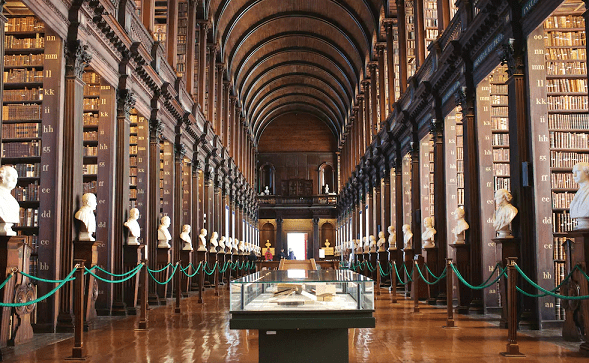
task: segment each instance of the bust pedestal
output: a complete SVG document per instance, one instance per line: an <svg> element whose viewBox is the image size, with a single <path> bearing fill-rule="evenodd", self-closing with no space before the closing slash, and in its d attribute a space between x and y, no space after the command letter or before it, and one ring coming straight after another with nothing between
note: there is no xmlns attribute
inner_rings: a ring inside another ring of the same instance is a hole
<svg viewBox="0 0 589 363"><path fill-rule="evenodd" d="M0 358L4 355L4 351L7 346L14 346L26 342L33 338L33 330L30 322L31 318L31 313L34 312L34 307L7 308L0 309L0 319L1 323L0 336ZM31 249L28 236L0 236L0 271L3 281L7 278L13 268L17 268L25 273L29 273L29 264ZM27 285L32 282L21 274L15 274L1 290L3 301L8 302L14 302L15 295L25 297L29 296L33 299L37 298L34 287Z"/></svg>
<svg viewBox="0 0 589 363"><path fill-rule="evenodd" d="M414 258L415 254L413 249L403 249L403 262L407 268L407 273L411 273L414 263ZM397 268L398 268L401 276L407 283L405 286L405 297L410 297L412 296L411 292L413 283L409 281L409 278L412 278L412 276L407 276L403 268L402 264L398 264Z"/></svg>
<svg viewBox="0 0 589 363"><path fill-rule="evenodd" d="M171 262L171 249L167 248L159 248L158 246L156 256L156 270L161 269L167 265ZM167 284L163 285L158 284L156 289L158 300L158 304L163 305L167 305L167 301L168 287L172 284ZM170 272L170 266L164 270L160 272L154 274L157 280L161 281L165 281L169 278Z"/></svg>
<svg viewBox="0 0 589 363"><path fill-rule="evenodd" d="M182 287L181 289L183 297L188 297L188 290L191 285L191 280L195 279L196 276L191 278L181 271L177 271L177 273L181 273L181 281ZM181 267L185 268L191 263L193 251L191 250L180 250L180 255ZM192 267L185 272L188 274L194 273L194 268Z"/></svg>
<svg viewBox="0 0 589 363"><path fill-rule="evenodd" d="M567 257L570 262L569 266L574 266L578 264L585 273L589 273L589 228L582 230L576 230L567 234L567 237L573 239L570 250L570 255ZM586 355L589 355L589 300L580 300L577 313L577 319L584 329L584 336L580 336L583 342L580 346L580 351ZM576 270L571 278L571 282L577 285L579 289L578 295L589 295L589 289L588 282L580 271ZM568 309L566 313L567 320L570 315Z"/></svg>
<svg viewBox="0 0 589 363"><path fill-rule="evenodd" d="M450 247L454 249L455 253L454 263L465 280L470 281L470 245L468 244L458 243L460 244L450 244ZM464 314L469 314L469 307L471 296L469 288L455 278L453 284L458 288L458 305L455 310L457 313Z"/></svg>
<svg viewBox="0 0 589 363"><path fill-rule="evenodd" d="M440 275L440 270L437 263L438 256L438 252L439 252L437 247L432 247L428 248L423 248L424 261L432 272L438 276ZM428 287L428 294L427 303L430 305L435 305L439 294L439 288L441 281L437 284L431 285L423 283ZM434 277L430 275L427 269L423 269L423 274L428 280L432 282L434 281Z"/></svg>
<svg viewBox="0 0 589 363"><path fill-rule="evenodd" d="M388 252L386 250L384 251L380 251L377 253L378 261L380 264L382 268L383 272L387 272L389 268ZM381 279L381 283L387 283L386 279L390 278L390 275L386 276L382 276ZM380 273L381 272L377 270L378 274L379 277ZM380 288L379 291L380 293Z"/></svg>
<svg viewBox="0 0 589 363"><path fill-rule="evenodd" d="M205 264L206 260L206 250L198 250L196 251L197 259L197 264L196 266L197 268L199 263L201 265L200 269L200 273L197 275L198 279L198 303L202 303L203 302L202 298L202 294L204 290L204 283L205 279L204 278L205 274L203 270L203 265Z"/></svg>
<svg viewBox="0 0 589 363"><path fill-rule="evenodd" d="M137 315L138 306L137 304L139 293L140 278L142 273L147 273L144 266L141 271L132 278L123 283L124 285L124 302L126 306L126 311L128 315ZM124 273L135 269L142 259L142 250L146 247L143 245L125 245L123 253L123 265Z"/></svg>
<svg viewBox="0 0 589 363"><path fill-rule="evenodd" d="M414 295L417 294L417 300L428 300L428 284L422 281L418 272L417 274L413 274L412 279L419 279L419 284L412 284L411 291L411 298L415 300L416 296ZM412 268L419 268L424 276L427 276L425 271L424 262L424 257L420 254L414 254L413 259L413 265L416 261L418 265ZM409 272L411 272L411 268L407 264ZM415 288L417 285L417 290Z"/></svg>
<svg viewBox="0 0 589 363"><path fill-rule="evenodd" d="M86 291L85 294L85 309L84 331L88 331L92 326L97 315L95 304L98 297L98 284L95 278L91 274L87 274L85 284ZM98 253L97 250L97 243L101 242L83 240L74 241L74 259L81 259L85 260L85 267L88 269L97 264ZM108 284L107 288L112 288L112 284Z"/></svg>
<svg viewBox="0 0 589 363"><path fill-rule="evenodd" d="M505 268L507 264L507 257L516 257L519 259L516 261L520 261L520 240L511 236L506 238L495 238L491 240L496 243L496 246L501 248L501 261L500 261L502 268ZM500 324L500 328L507 328L508 323L507 306L507 288L506 279L500 279L499 284L501 292L501 300L502 306ZM518 316L519 314L519 305L518 303ZM518 323L521 319L517 319Z"/></svg>
<svg viewBox="0 0 589 363"><path fill-rule="evenodd" d="M367 264L365 261L363 271L363 275L367 277L371 277L371 274L369 269L368 268L368 263L371 263L370 254L370 253L365 250L364 251L363 256L363 260L368 262Z"/></svg>

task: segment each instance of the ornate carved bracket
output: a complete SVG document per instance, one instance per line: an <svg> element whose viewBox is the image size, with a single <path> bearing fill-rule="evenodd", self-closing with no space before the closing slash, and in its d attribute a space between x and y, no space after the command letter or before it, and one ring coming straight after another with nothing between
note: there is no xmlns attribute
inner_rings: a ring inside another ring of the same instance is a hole
<svg viewBox="0 0 589 363"><path fill-rule="evenodd" d="M127 120L130 116L131 109L135 106L136 100L135 95L130 90L126 89L118 89L116 94L117 98L117 109L120 115L122 114Z"/></svg>
<svg viewBox="0 0 589 363"><path fill-rule="evenodd" d="M86 66L89 65L92 59L92 55L88 51L88 45L84 44L83 46L80 40L76 40L68 43L65 49L66 65L66 76L75 77L81 80L83 72Z"/></svg>

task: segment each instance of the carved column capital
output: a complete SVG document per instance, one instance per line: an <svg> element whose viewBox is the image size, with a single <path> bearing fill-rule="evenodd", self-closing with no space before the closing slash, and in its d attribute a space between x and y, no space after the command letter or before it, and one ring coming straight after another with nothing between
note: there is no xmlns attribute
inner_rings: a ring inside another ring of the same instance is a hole
<svg viewBox="0 0 589 363"><path fill-rule="evenodd" d="M127 89L118 89L116 94L117 98L117 110L119 113L119 115L124 115L124 117L128 119L130 115L131 109L135 106L136 100L134 93Z"/></svg>
<svg viewBox="0 0 589 363"><path fill-rule="evenodd" d="M68 43L65 49L66 67L66 76L75 77L81 79L83 73L86 66L90 64L92 56L88 51L88 45L84 44L84 46L79 39Z"/></svg>
<svg viewBox="0 0 589 363"><path fill-rule="evenodd" d="M156 139L160 139L162 135L163 129L163 124L161 120L157 119L153 118L155 119L150 119L149 124L150 134L151 138Z"/></svg>

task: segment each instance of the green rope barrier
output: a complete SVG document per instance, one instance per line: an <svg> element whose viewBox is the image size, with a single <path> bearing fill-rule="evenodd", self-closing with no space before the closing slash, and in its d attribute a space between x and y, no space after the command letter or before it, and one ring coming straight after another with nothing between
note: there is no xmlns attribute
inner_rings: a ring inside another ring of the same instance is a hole
<svg viewBox="0 0 589 363"><path fill-rule="evenodd" d="M180 266L181 271L183 272L187 271L190 267L194 267L195 266L191 263L193 262L189 263L186 267L182 267Z"/></svg>
<svg viewBox="0 0 589 363"><path fill-rule="evenodd" d="M385 274L380 263L380 262L379 260L378 265L379 271L381 276L384 277L388 276L391 272L391 267L389 267L389 269L387 273Z"/></svg>
<svg viewBox="0 0 589 363"><path fill-rule="evenodd" d="M432 273L432 277L433 275L435 280L434 282L429 282L424 276L419 268L417 269L419 274L424 282L429 285L434 285L438 283L442 278L446 276L447 265L440 276L436 278Z"/></svg>
<svg viewBox="0 0 589 363"><path fill-rule="evenodd" d="M536 289L548 295L558 298L568 300L580 300L589 299L589 295L579 296L569 296L557 294L548 290L545 289L538 285L529 278L519 267L516 263L514 265L517 272L529 283ZM518 289L521 290L520 292L524 290Z"/></svg>
<svg viewBox="0 0 589 363"><path fill-rule="evenodd" d="M218 263L219 262L215 262L215 264L211 270L210 268L210 272L211 273L207 272L206 267L208 264L209 263L205 263L205 265L203 265L203 270L208 276L212 275L215 271L217 267Z"/></svg>
<svg viewBox="0 0 589 363"><path fill-rule="evenodd" d="M120 280L110 280L100 277L90 270L88 270L88 273L93 276L97 279L101 281L114 284L115 283L121 283L126 281L136 276L139 272L143 264L141 264L132 270L133 274L126 277Z"/></svg>
<svg viewBox="0 0 589 363"><path fill-rule="evenodd" d="M177 264L176 264L173 269L172 273L170 276L165 282L161 282L155 278L149 268L148 270L147 270L152 279L158 284L163 285L164 285L170 282L176 272L177 269L179 265ZM159 272L163 271L164 270L159 270ZM167 264L170 265L171 265L171 263Z"/></svg>
<svg viewBox="0 0 589 363"><path fill-rule="evenodd" d="M199 271L202 266L202 260L198 265L194 273L192 274L190 274L186 273L186 272L190 266L192 266L194 267L191 262L186 268L182 269L181 267L182 272L188 277L190 278L195 276L195 275L199 273Z"/></svg>
<svg viewBox="0 0 589 363"><path fill-rule="evenodd" d="M366 263L367 266L369 271L372 272L376 270L376 267L372 267L371 263L367 260Z"/></svg>
<svg viewBox="0 0 589 363"><path fill-rule="evenodd" d="M433 277L435 278L433 279L439 279L439 277L434 274L430 269L428 265L424 263L425 266L429 274ZM447 267L446 265L444 271L446 271Z"/></svg>
<svg viewBox="0 0 589 363"><path fill-rule="evenodd" d="M218 269L221 274L225 273L229 266L228 267L228 263L229 262L225 261L223 267Z"/></svg>
<svg viewBox="0 0 589 363"><path fill-rule="evenodd" d="M497 269L501 267L501 263L500 262L496 263L496 264L494 269L487 280L481 285L483 285L487 284L488 280L489 282L493 276L497 270ZM504 272L506 271L506 268L505 267Z"/></svg>
<svg viewBox="0 0 589 363"><path fill-rule="evenodd" d="M125 273L121 274L116 274L109 272L97 265L94 265L94 266L86 271L85 274L92 270L97 269L111 276L116 277L122 277L127 276L133 273L134 271L135 270L131 270ZM142 265L141 263L136 266L138 266Z"/></svg>
<svg viewBox="0 0 589 363"><path fill-rule="evenodd" d="M65 280L53 280L40 278L32 275L30 275L21 271L18 271L18 273L22 274L22 275L31 279L49 283L57 283L68 282ZM73 279L71 279L67 281L72 281L76 278L71 278ZM4 284L0 286L0 290L4 285Z"/></svg>
<svg viewBox="0 0 589 363"><path fill-rule="evenodd" d="M471 289L476 290L480 290L485 289L491 286L497 282L501 277L503 277L504 273L506 270L506 268L504 268L497 278L490 283L488 284L483 284L478 286L474 286L470 284L465 280L456 267L452 262L451 266L456 275L461 282L466 286Z"/></svg>
<svg viewBox="0 0 589 363"><path fill-rule="evenodd" d="M168 263L166 266L158 270L153 270L148 267L148 271L150 272L157 273L161 272L165 270L170 266L172 265L172 263Z"/></svg>
<svg viewBox="0 0 589 363"><path fill-rule="evenodd" d="M402 278L401 278L397 269L396 262L394 265L394 269L397 276L397 280L401 285L405 285L409 283L409 279L407 282L403 282Z"/></svg>
<svg viewBox="0 0 589 363"><path fill-rule="evenodd" d="M52 290L43 296L31 301L22 303L3 303L5 302L0 303L0 307L19 307L31 305L35 304L47 298L52 295L56 292L66 283L75 279L76 278L71 278L78 268L77 264L76 267L67 275L65 279L61 280L60 284ZM5 285L3 283L2 287Z"/></svg>
<svg viewBox="0 0 589 363"><path fill-rule="evenodd" d="M11 272L4 282L0 285L0 290L4 287L13 276L15 272L14 270L13 272Z"/></svg>
<svg viewBox="0 0 589 363"><path fill-rule="evenodd" d="M404 270L407 275L409 283L413 281L412 277L414 266L413 267L410 274L408 271L405 263L403 263Z"/></svg>
<svg viewBox="0 0 589 363"><path fill-rule="evenodd" d="M579 265L576 265L570 273L564 278L560 284L550 291L554 292L560 289L570 278L576 269L578 269L582 271ZM516 287L518 291L525 295L529 297L536 298L544 297L548 295L547 293L539 294L534 294L528 293L518 287Z"/></svg>

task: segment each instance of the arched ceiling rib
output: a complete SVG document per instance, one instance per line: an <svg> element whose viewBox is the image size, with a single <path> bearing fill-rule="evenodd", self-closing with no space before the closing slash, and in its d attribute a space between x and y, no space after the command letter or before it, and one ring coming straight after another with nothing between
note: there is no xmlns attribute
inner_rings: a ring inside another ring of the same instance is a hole
<svg viewBox="0 0 589 363"><path fill-rule="evenodd" d="M268 123L286 113L303 111L314 115L326 123L337 139L339 139L361 80L365 76L366 60L371 58L375 36L379 31L379 18L383 8L383 0L211 0L209 13L212 19L215 39L220 41L222 58L227 66L227 71L257 140Z"/></svg>

